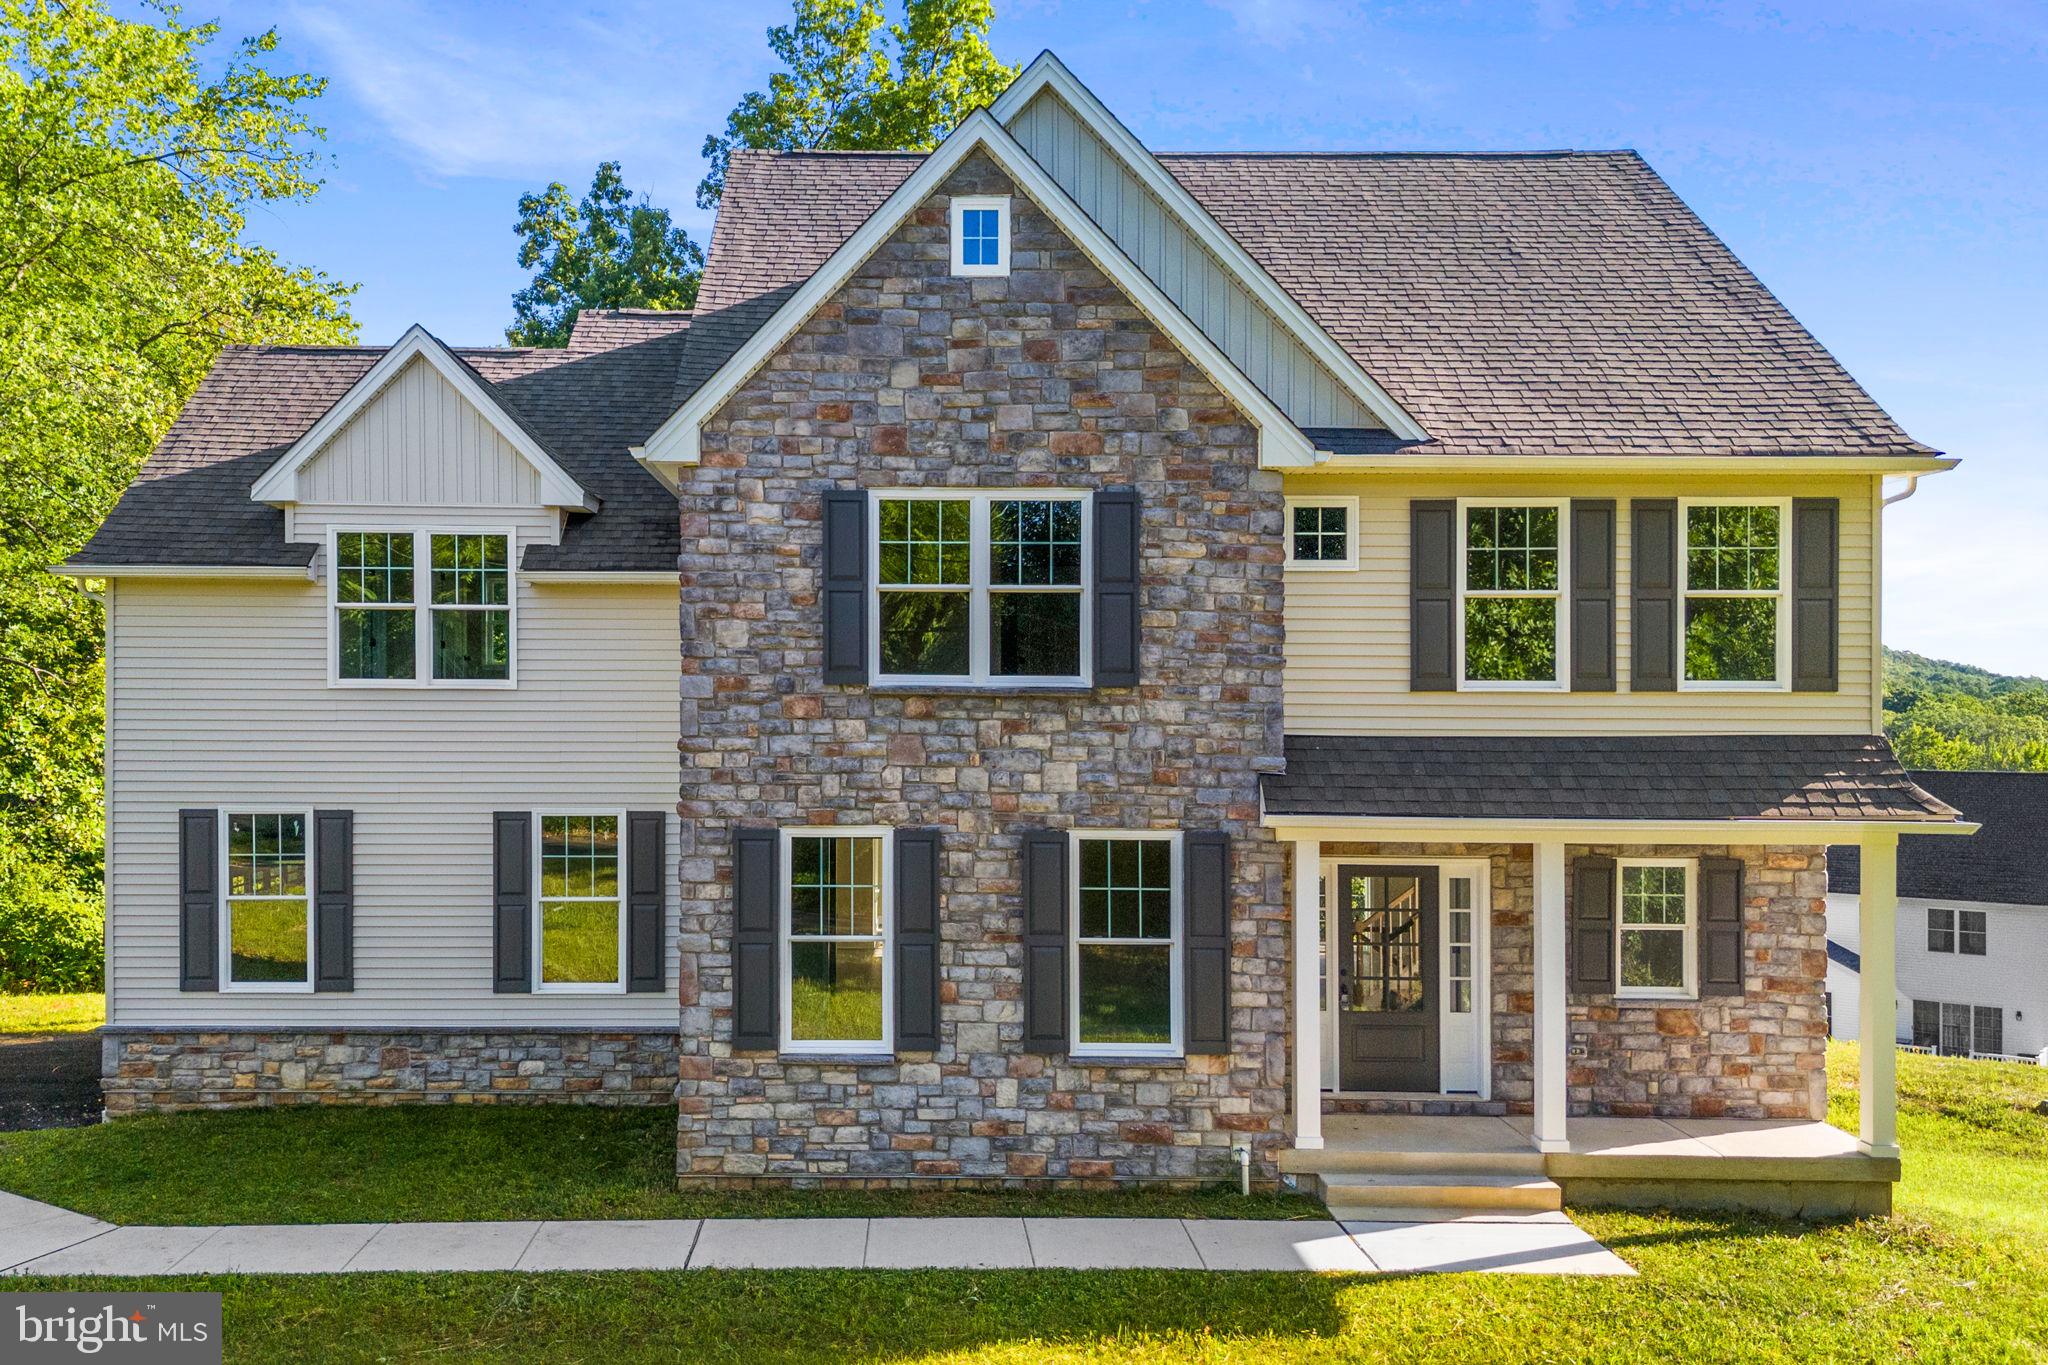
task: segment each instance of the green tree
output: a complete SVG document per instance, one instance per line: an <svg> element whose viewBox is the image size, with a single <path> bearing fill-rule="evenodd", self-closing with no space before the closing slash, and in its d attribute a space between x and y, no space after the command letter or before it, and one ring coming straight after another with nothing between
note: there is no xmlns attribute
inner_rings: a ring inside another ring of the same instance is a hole
<svg viewBox="0 0 2048 1365"><path fill-rule="evenodd" d="M84 543L225 344L353 340L344 287L244 239L246 209L314 194L318 129L304 111L325 85L318 77L269 71L275 32L243 40L223 61L208 53L217 25L187 26L167 7L146 22L113 18L102 0L0 0L0 396L0 898L94 891L99 880L102 704L102 608L84 585L45 572Z"/></svg>
<svg viewBox="0 0 2048 1365"><path fill-rule="evenodd" d="M2037 678L2010 676L1901 651L1885 650L1885 729L1899 758L1910 768L2048 771L2048 684Z"/></svg>
<svg viewBox="0 0 2048 1365"><path fill-rule="evenodd" d="M1019 70L997 60L986 40L994 11L993 0L903 0L901 22L886 22L884 0L794 0L794 23L768 29L769 46L786 69L771 75L768 91L747 93L729 115L724 132L707 137L702 153L712 165L697 191L698 206L710 209L720 198L732 150L743 147L788 150L923 150L935 146L966 114L993 101Z"/></svg>
<svg viewBox="0 0 2048 1365"><path fill-rule="evenodd" d="M553 347L565 345L581 309L631 307L686 309L694 305L704 253L682 229L673 226L669 212L635 196L624 185L619 162L604 162L598 166L590 190L579 204L572 202L567 187L556 181L541 193L521 196L516 231L522 239L518 260L521 267L535 272L530 283L513 296L515 320L505 336L514 345Z"/></svg>

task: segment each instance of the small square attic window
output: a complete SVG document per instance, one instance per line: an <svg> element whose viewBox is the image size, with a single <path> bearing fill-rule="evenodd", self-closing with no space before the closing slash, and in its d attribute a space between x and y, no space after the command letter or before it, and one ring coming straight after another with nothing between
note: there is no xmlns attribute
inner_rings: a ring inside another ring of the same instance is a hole
<svg viewBox="0 0 2048 1365"><path fill-rule="evenodd" d="M955 197L951 202L951 273L957 276L1004 276L1010 271L1009 197L1005 196Z"/></svg>

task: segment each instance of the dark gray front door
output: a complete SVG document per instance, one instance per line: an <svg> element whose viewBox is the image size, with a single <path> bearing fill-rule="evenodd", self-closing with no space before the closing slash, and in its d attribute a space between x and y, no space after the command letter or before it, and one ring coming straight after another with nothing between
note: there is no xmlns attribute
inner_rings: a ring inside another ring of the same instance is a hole
<svg viewBox="0 0 2048 1365"><path fill-rule="evenodd" d="M1338 1039L1341 1089L1437 1092L1440 1066L1437 942L1438 870L1430 867L1339 866L1338 873Z"/></svg>

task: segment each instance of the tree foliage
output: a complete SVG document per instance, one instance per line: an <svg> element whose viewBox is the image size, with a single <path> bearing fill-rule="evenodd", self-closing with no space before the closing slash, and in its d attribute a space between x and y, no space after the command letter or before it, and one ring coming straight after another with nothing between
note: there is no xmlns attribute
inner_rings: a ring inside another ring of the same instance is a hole
<svg viewBox="0 0 2048 1365"><path fill-rule="evenodd" d="M1901 651L1885 650L1885 730L1901 760L1910 768L2048 771L2048 680L2010 676Z"/></svg>
<svg viewBox="0 0 2048 1365"><path fill-rule="evenodd" d="M987 41L994 0L903 0L900 21L888 22L884 0L794 0L794 22L767 30L770 47L786 69L771 75L768 91L747 93L729 115L724 132L707 137L702 152L712 165L697 191L698 206L709 209L719 200L733 149L832 150L930 149L972 110L992 102L1019 70L997 60Z"/></svg>
<svg viewBox="0 0 2048 1365"><path fill-rule="evenodd" d="M315 128L304 112L325 82L266 69L275 33L245 39L210 76L201 72L218 26L187 26L168 8L147 23L113 18L101 0L0 0L0 403L0 898L24 886L94 888L99 880L102 700L101 607L82 585L45 572L84 543L225 344L352 341L345 287L244 240L245 212L251 205L304 199L316 191Z"/></svg>
<svg viewBox="0 0 2048 1365"><path fill-rule="evenodd" d="M550 347L565 346L580 309L631 307L684 310L694 305L704 254L683 229L673 226L669 212L633 195L624 183L619 162L600 163L589 191L578 205L561 182L551 183L544 192L521 196L516 231L522 240L518 258L520 266L534 272L531 282L514 296L515 323L505 333L511 344Z"/></svg>

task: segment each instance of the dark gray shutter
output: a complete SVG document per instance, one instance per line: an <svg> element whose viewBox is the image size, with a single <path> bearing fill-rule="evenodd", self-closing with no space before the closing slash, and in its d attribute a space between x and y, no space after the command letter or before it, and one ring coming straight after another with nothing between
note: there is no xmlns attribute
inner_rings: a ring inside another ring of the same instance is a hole
<svg viewBox="0 0 2048 1365"><path fill-rule="evenodd" d="M942 831L931 828L900 829L895 833L896 969L896 1013L895 1044L897 1051L930 1052L939 1048L939 974L938 951Z"/></svg>
<svg viewBox="0 0 2048 1365"><path fill-rule="evenodd" d="M868 495L864 489L826 491L823 502L823 681L829 684L858 685L868 682Z"/></svg>
<svg viewBox="0 0 2048 1365"><path fill-rule="evenodd" d="M1064 831L1030 830L1022 834L1021 859L1024 962L1024 1049L1029 1052L1058 1053L1067 1049L1068 935L1067 897L1069 838Z"/></svg>
<svg viewBox="0 0 2048 1365"><path fill-rule="evenodd" d="M1792 688L1796 691L1838 691L1839 585L1839 505L1837 499L1793 499L1791 536L1792 592Z"/></svg>
<svg viewBox="0 0 2048 1365"><path fill-rule="evenodd" d="M745 828L734 830L733 1048L740 1050L774 1050L780 1045L777 927L779 896L779 834L775 829Z"/></svg>
<svg viewBox="0 0 2048 1365"><path fill-rule="evenodd" d="M1615 538L1616 503L1611 499L1574 499L1571 503L1570 570L1571 690L1609 692L1616 690L1614 635L1616 575Z"/></svg>
<svg viewBox="0 0 2048 1365"><path fill-rule="evenodd" d="M1744 992L1744 957L1743 862L1737 858L1707 857L1700 860L1698 960L1699 992L1702 996L1741 996Z"/></svg>
<svg viewBox="0 0 2048 1365"><path fill-rule="evenodd" d="M1094 573L1094 685L1100 687L1136 687L1140 679L1141 594L1140 580L1141 506L1138 491L1129 485L1100 488L1093 497Z"/></svg>
<svg viewBox="0 0 2048 1365"><path fill-rule="evenodd" d="M1678 680L1680 538L1676 500L1633 500L1632 505L1632 587L1630 687L1632 691L1674 691Z"/></svg>
<svg viewBox="0 0 2048 1365"><path fill-rule="evenodd" d="M1457 687L1455 660L1456 564L1456 504L1454 500L1411 500L1411 691L1454 691Z"/></svg>
<svg viewBox="0 0 2048 1365"><path fill-rule="evenodd" d="M314 812L314 840L315 992L348 992L353 990L353 814L342 809Z"/></svg>
<svg viewBox="0 0 2048 1365"><path fill-rule="evenodd" d="M665 987L666 855L666 811L629 812L627 816L626 871L628 992L661 992Z"/></svg>
<svg viewBox="0 0 2048 1365"><path fill-rule="evenodd" d="M217 811L209 809L187 809L179 811L180 963L180 991L215 991L219 989L219 836Z"/></svg>
<svg viewBox="0 0 2048 1365"><path fill-rule="evenodd" d="M1586 856L1574 860L1568 960L1570 994L1612 994L1616 986L1615 972L1616 860L1610 857Z"/></svg>
<svg viewBox="0 0 2048 1365"><path fill-rule="evenodd" d="M1229 834L1219 831L1190 831L1183 838L1184 974L1184 1051L1190 1054L1227 1053L1230 1049L1230 947L1231 859Z"/></svg>
<svg viewBox="0 0 2048 1365"><path fill-rule="evenodd" d="M532 989L532 859L533 815L529 812L495 812L493 819L494 879L494 993L529 993Z"/></svg>

